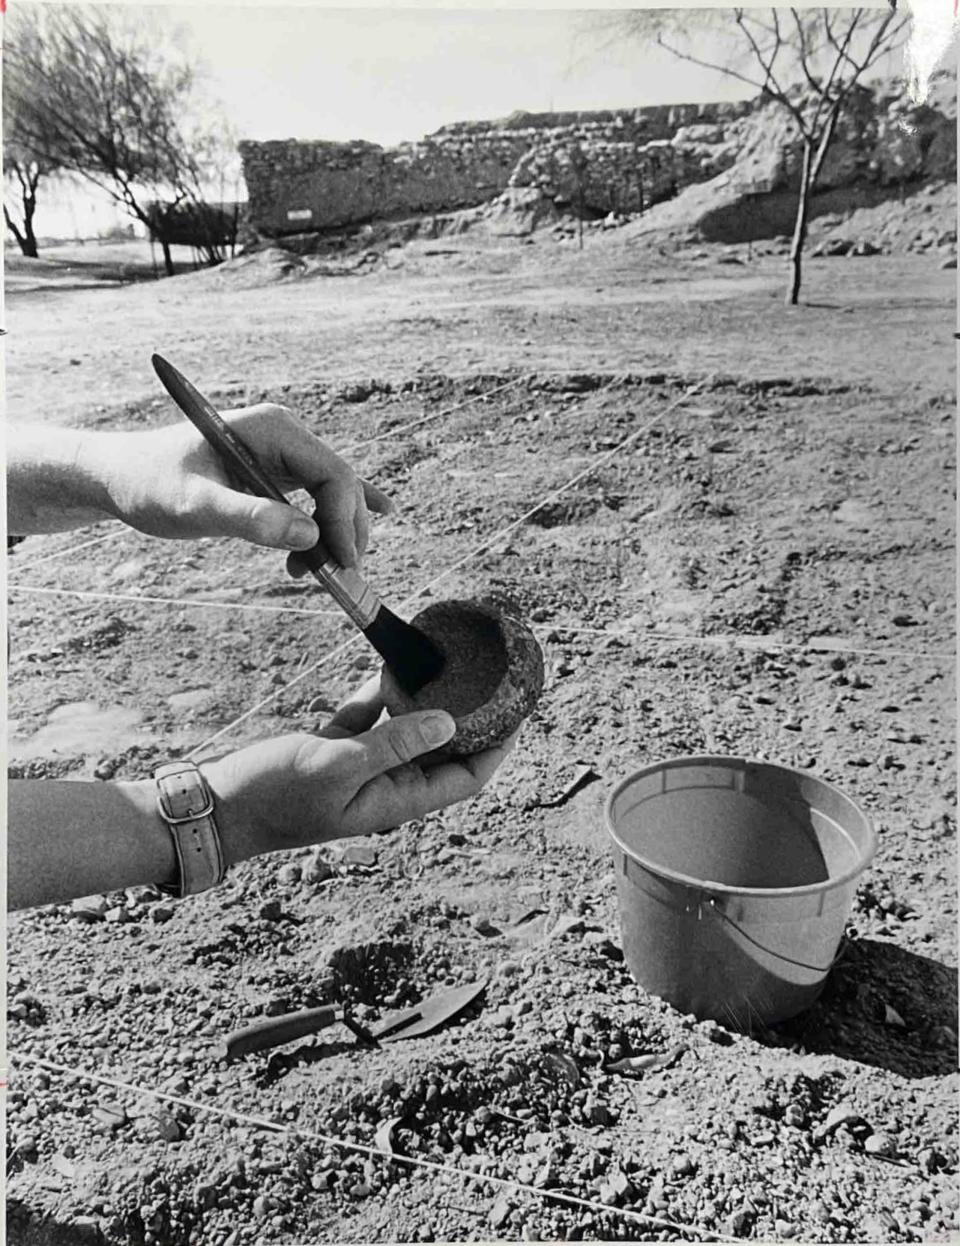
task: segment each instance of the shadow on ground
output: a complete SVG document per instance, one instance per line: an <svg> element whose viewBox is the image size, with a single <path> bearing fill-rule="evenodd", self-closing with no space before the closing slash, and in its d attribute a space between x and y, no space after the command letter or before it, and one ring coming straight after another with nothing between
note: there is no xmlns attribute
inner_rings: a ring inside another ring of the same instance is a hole
<svg viewBox="0 0 960 1246"><path fill-rule="evenodd" d="M99 1246L106 1240L93 1218L84 1218L77 1224L66 1223L33 1212L20 1200L9 1200L6 1206L6 1240L16 1246Z"/></svg>
<svg viewBox="0 0 960 1246"><path fill-rule="evenodd" d="M815 1054L827 1054L881 1068L911 1079L951 1074L958 1068L957 1035L958 986L956 969L889 943L865 939L850 942L828 981L824 994L813 1008L798 1017L780 1025L768 1036L772 1043L796 1042Z"/></svg>

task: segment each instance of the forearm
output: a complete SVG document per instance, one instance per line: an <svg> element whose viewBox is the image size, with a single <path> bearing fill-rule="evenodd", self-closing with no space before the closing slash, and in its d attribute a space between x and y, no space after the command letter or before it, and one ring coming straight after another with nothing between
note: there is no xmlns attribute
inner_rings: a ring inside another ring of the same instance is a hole
<svg viewBox="0 0 960 1246"><path fill-rule="evenodd" d="M177 869L172 837L156 808L156 788L152 782L116 783L46 780L13 780L8 787L8 907L12 910L49 904L138 885L173 883Z"/></svg>
<svg viewBox="0 0 960 1246"><path fill-rule="evenodd" d="M179 882L179 871L170 827L158 813L156 784L151 780L122 783L59 780L14 780L9 783L8 814L8 906L10 910L40 906L140 885L165 885ZM247 815L246 804L230 774L229 758L204 765L203 770L214 796L216 821L227 868L272 848Z"/></svg>
<svg viewBox="0 0 960 1246"><path fill-rule="evenodd" d="M102 465L106 457L104 451L114 434L40 426L7 426L7 475L8 531L16 536L66 530L91 524L113 517Z"/></svg>

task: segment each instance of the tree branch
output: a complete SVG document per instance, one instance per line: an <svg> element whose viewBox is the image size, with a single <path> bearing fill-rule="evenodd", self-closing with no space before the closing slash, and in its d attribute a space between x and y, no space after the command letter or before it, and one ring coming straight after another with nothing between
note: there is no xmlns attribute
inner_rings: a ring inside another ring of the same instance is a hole
<svg viewBox="0 0 960 1246"><path fill-rule="evenodd" d="M815 187L828 149L832 140L840 111L840 103L834 105L829 114L827 123L821 136L811 168L810 183L811 190Z"/></svg>
<svg viewBox="0 0 960 1246"><path fill-rule="evenodd" d="M788 94L779 84L773 71L773 65L780 48L780 42L776 43L769 62L765 60L762 52L752 33L748 28L743 9L734 9L734 19L750 45L756 59L766 75L761 89L788 109L794 117L801 129L805 134L805 123L801 112L789 98ZM779 22L775 10L773 10L776 38L780 39Z"/></svg>
<svg viewBox="0 0 960 1246"><path fill-rule="evenodd" d="M798 41L798 51L800 63L806 79L809 86L819 95L821 90L820 83L814 78L809 65L809 57L806 33L801 19L796 9L791 7L790 12L793 18L797 33Z"/></svg>
<svg viewBox="0 0 960 1246"><path fill-rule="evenodd" d="M760 91L764 89L763 84L742 74L728 67L702 60L678 49L667 43L661 34L657 34L657 43L677 58L699 66L742 81Z"/></svg>

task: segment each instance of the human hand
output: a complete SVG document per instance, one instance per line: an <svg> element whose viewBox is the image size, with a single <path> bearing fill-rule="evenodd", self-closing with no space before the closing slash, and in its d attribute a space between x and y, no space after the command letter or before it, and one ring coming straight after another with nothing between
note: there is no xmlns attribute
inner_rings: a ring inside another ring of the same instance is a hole
<svg viewBox="0 0 960 1246"><path fill-rule="evenodd" d="M346 837L381 832L478 794L512 749L516 735L500 746L464 759L447 760L431 755L454 736L455 720L441 711L418 712L379 722L384 707L379 696L379 679L375 677L337 711L330 723L318 735L293 734L262 742L202 765L215 797L227 864L267 852L289 849Z"/></svg>
<svg viewBox="0 0 960 1246"><path fill-rule="evenodd" d="M223 418L240 436L282 490L307 489L316 508L313 519L298 507L244 493L233 484L216 453L192 425L180 424L144 432L100 434L87 453L103 476L110 514L148 535L172 538L237 537L266 547L305 551L321 542L330 556L342 566L357 566L368 542L368 510L384 514L392 509L389 499L376 487L359 479L348 464L283 406L265 403L223 413Z"/></svg>

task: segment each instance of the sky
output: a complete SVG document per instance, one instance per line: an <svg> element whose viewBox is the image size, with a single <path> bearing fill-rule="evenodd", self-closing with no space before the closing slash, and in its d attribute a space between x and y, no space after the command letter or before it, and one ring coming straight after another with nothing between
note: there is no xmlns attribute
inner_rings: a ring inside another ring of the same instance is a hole
<svg viewBox="0 0 960 1246"><path fill-rule="evenodd" d="M309 3L286 7L278 4L232 5L171 3L160 6L124 5L146 24L161 23L175 43L203 64L205 96L219 102L238 139L363 139L387 146L419 138L450 122L501 118L517 110L544 111L587 110L743 98L751 89L716 72L680 61L654 44L614 35L608 27L612 14L604 10L475 8L335 8ZM45 235L91 236L128 218L86 187L49 190L38 204L37 231ZM225 187L225 197L243 196L242 184Z"/></svg>
<svg viewBox="0 0 960 1246"><path fill-rule="evenodd" d="M167 20L185 27L190 43L208 65L210 94L219 96L240 136L255 139L286 138L365 139L387 145L418 138L451 121L500 118L519 108L530 111L583 110L738 97L744 93L719 75L677 62L661 50L596 31L597 13L549 11L274 8L242 9L206 5L201 8L174 6L163 11Z"/></svg>

